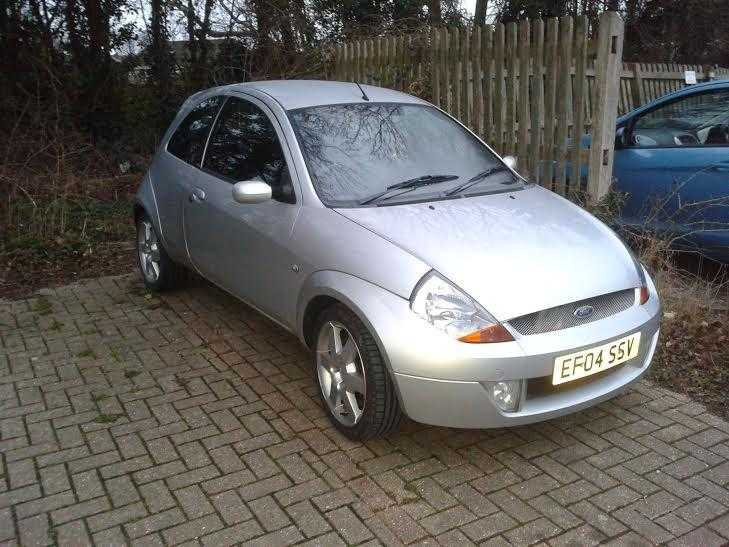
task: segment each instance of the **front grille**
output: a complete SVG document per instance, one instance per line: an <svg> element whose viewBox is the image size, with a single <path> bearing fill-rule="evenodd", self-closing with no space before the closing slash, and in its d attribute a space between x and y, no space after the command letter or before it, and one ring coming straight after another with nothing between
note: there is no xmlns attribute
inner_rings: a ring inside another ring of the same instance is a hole
<svg viewBox="0 0 729 547"><path fill-rule="evenodd" d="M508 322L514 329L522 335L530 335L551 332L593 322L614 315L631 307L635 302L635 289L629 289L611 293L529 314L513 319ZM593 310L592 314L587 317L580 318L575 315L575 310L585 306L591 306Z"/></svg>

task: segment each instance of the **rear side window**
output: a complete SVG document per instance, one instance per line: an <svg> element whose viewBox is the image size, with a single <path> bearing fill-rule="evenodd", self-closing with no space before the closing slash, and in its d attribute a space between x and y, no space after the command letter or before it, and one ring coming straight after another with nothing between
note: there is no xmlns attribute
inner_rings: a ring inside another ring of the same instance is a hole
<svg viewBox="0 0 729 547"><path fill-rule="evenodd" d="M207 137L216 115L223 102L223 97L215 96L204 100L191 111L180 124L172 136L167 146L169 152L184 161L193 165L199 166L202 158Z"/></svg>

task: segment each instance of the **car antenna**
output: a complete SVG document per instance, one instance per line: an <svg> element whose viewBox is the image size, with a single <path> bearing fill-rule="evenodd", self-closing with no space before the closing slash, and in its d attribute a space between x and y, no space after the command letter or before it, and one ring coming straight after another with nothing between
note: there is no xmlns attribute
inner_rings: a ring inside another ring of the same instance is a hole
<svg viewBox="0 0 729 547"><path fill-rule="evenodd" d="M362 87L358 82L354 82L358 87L362 93L362 99L366 101L367 101L371 100L369 98Z"/></svg>

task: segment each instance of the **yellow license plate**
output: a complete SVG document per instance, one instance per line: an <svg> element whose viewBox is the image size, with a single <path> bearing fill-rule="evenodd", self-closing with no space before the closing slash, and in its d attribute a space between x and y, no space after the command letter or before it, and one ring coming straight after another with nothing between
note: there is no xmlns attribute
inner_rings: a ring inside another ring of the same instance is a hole
<svg viewBox="0 0 729 547"><path fill-rule="evenodd" d="M637 356L639 352L640 338L640 332L635 333L603 345L555 358L553 378L553 385L557 385L595 374L625 362Z"/></svg>

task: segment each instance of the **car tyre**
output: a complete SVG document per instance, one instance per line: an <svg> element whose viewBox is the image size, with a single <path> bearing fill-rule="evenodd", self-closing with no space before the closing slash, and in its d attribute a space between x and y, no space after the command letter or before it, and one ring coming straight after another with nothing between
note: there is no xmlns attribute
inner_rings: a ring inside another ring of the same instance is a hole
<svg viewBox="0 0 729 547"><path fill-rule="evenodd" d="M340 303L324 309L315 321L314 356L314 377L323 406L334 426L347 437L353 440L363 440L386 434L399 426L403 417L394 385L374 337L358 316Z"/></svg>
<svg viewBox="0 0 729 547"><path fill-rule="evenodd" d="M170 258L163 246L154 225L146 214L141 214L136 221L137 243L137 261L145 286L150 290L156 292L171 290L180 286L185 278L185 269Z"/></svg>

